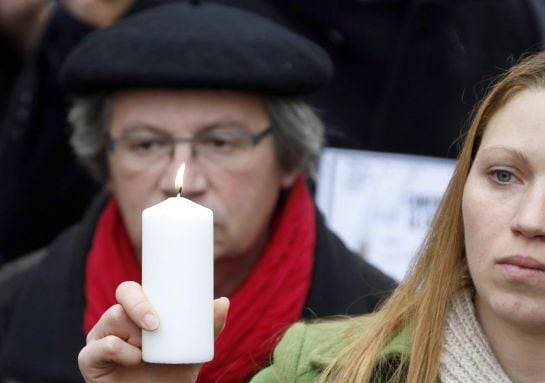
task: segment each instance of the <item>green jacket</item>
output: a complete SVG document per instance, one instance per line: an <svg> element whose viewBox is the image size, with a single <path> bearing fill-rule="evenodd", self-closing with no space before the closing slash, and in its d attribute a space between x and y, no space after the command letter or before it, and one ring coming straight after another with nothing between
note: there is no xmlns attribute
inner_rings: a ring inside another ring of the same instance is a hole
<svg viewBox="0 0 545 383"><path fill-rule="evenodd" d="M294 382L301 383L316 382L324 368L347 346L347 340L342 336L351 320L340 320L338 321L330 321L313 324L298 323L294 325L287 331L282 340L275 349L273 355L273 363L259 373L252 379L250 383ZM394 338L381 355L386 359L394 358L396 355L409 353L410 349L408 338L408 331L403 331Z"/></svg>

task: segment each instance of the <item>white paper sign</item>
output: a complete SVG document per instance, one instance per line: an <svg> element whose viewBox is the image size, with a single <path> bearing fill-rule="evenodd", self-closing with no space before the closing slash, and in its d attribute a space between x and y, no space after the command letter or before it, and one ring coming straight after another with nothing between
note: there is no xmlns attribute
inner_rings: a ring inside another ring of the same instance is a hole
<svg viewBox="0 0 545 383"><path fill-rule="evenodd" d="M322 155L319 171L316 195L317 204L323 213L330 228L341 237L349 248L365 257L368 261L399 281L403 277L413 257L423 240L434 213L451 177L455 164L455 160L419 156L330 148L326 148Z"/></svg>

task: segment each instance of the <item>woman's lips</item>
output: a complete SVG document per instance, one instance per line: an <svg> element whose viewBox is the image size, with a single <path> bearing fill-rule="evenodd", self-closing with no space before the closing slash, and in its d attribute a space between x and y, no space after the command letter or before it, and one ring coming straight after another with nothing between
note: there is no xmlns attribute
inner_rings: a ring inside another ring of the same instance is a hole
<svg viewBox="0 0 545 383"><path fill-rule="evenodd" d="M503 258L498 261L498 264L504 264L517 266L523 268L534 269L538 270L545 271L545 264L542 263L530 257L516 255L518 256L512 256Z"/></svg>
<svg viewBox="0 0 545 383"><path fill-rule="evenodd" d="M506 274L510 277L517 279L536 278L534 277L545 278L545 264L542 263L530 257L517 255L518 256L511 256L500 259L497 263L497 266Z"/></svg>

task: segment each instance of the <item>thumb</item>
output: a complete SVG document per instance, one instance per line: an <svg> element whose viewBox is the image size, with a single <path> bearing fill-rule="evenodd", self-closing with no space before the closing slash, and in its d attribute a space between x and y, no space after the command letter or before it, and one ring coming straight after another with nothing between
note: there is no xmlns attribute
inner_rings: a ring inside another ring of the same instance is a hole
<svg viewBox="0 0 545 383"><path fill-rule="evenodd" d="M214 335L216 339L220 334L225 326L227 315L229 309L230 303L229 299L225 297L221 297L214 301Z"/></svg>

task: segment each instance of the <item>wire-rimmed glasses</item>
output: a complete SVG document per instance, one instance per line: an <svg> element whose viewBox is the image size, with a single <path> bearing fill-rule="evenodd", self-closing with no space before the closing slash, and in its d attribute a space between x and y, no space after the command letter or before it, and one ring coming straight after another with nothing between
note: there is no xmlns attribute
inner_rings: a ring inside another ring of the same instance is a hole
<svg viewBox="0 0 545 383"><path fill-rule="evenodd" d="M247 165L249 150L259 144L266 136L272 132L272 127L268 127L258 133L253 133L238 127L217 127L200 131L192 137L174 137L152 128L143 127L130 130L115 139L108 132L107 139L107 146L110 151L119 153L126 166L134 170L142 170L149 166L165 159L172 159L175 153L176 145L186 143L191 146L191 154L193 158L197 157L204 161L210 162L223 168L237 169Z"/></svg>

